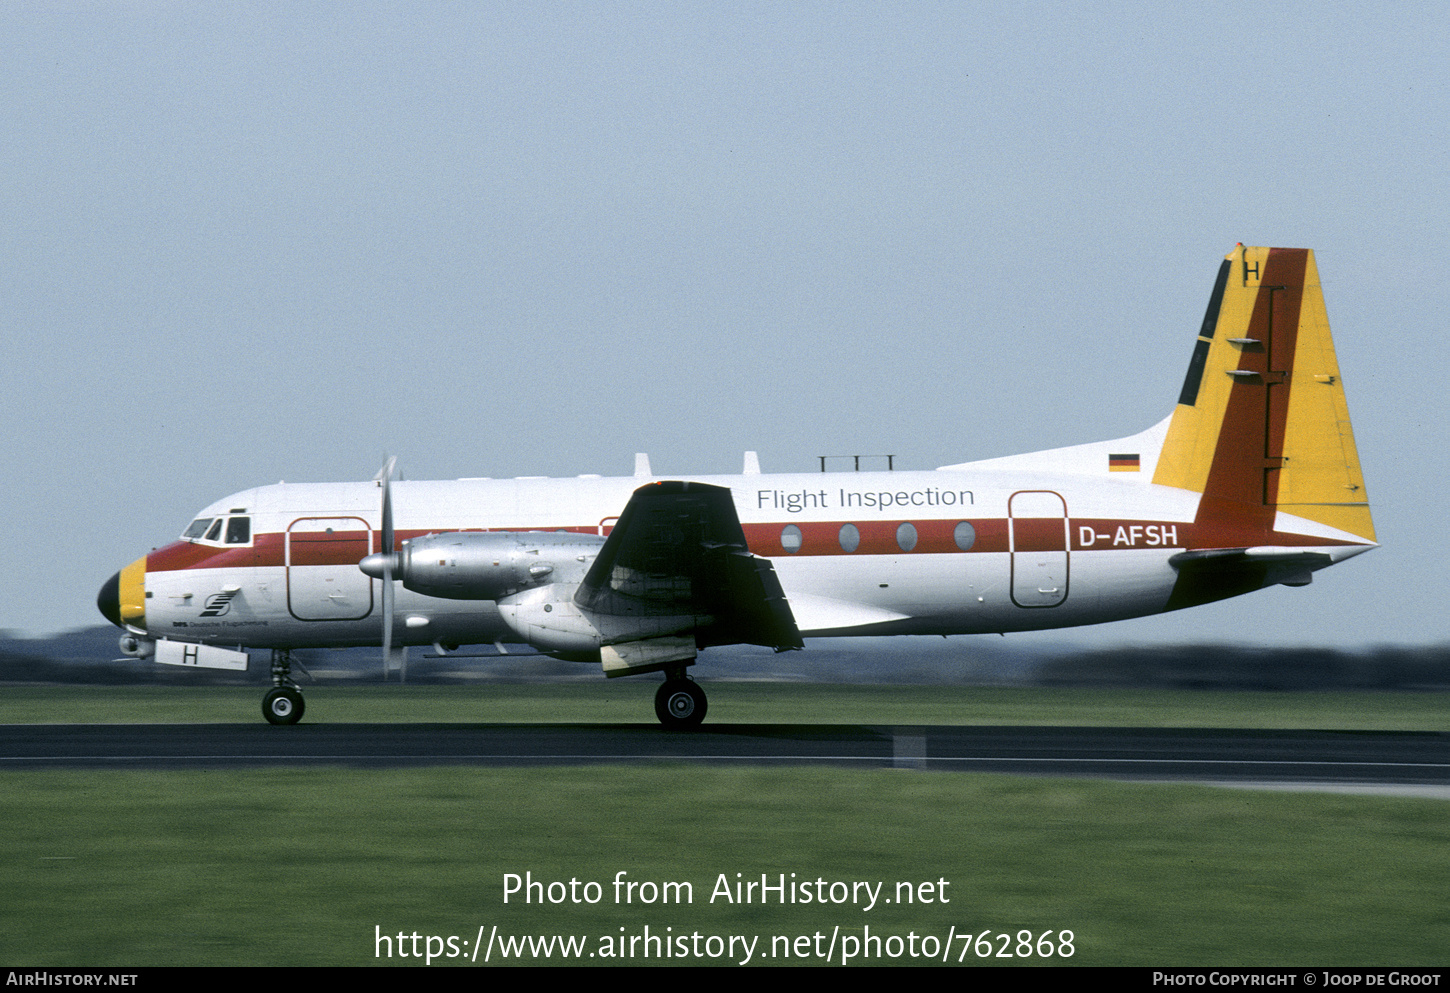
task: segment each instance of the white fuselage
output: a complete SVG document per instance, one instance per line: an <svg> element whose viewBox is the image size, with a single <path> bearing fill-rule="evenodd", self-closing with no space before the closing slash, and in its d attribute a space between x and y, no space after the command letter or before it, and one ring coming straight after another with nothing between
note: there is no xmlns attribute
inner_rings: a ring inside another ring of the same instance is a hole
<svg viewBox="0 0 1450 993"><path fill-rule="evenodd" d="M1169 558L1192 548L1207 547L1195 523L1199 494L1147 483L1137 474L1089 477L989 467L918 472L830 473L690 477L729 489L752 553L771 559L802 635L961 634L1067 627L1164 611L1179 576ZM199 519L246 518L246 541L226 541L229 528L169 545L146 558L144 632L151 637L258 648L377 645L382 633L380 583L359 571L357 561L380 548L380 483L266 485L228 497L203 510ZM538 531L606 535L636 488L650 480L641 477L393 482L392 497L398 541L429 533L461 531ZM492 601L439 599L399 588L395 611L395 643L451 645L516 640ZM1272 543L1328 552L1336 561L1369 546L1346 542L1319 525L1281 515Z"/></svg>

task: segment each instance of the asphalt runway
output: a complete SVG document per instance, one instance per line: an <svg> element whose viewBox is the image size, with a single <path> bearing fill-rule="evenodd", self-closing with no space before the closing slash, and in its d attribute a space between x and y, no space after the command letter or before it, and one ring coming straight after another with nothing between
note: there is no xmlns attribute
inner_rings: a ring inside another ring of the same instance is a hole
<svg viewBox="0 0 1450 993"><path fill-rule="evenodd" d="M909 768L944 771L1326 787L1415 787L1450 796L1450 734L1427 732L1367 732L1102 728L813 725L706 725L692 732L668 732L655 725L479 724L305 724L278 728L260 722L243 724L0 725L0 768L208 768L305 766L390 767L448 764L492 766L671 763L726 765L826 765L854 768Z"/></svg>

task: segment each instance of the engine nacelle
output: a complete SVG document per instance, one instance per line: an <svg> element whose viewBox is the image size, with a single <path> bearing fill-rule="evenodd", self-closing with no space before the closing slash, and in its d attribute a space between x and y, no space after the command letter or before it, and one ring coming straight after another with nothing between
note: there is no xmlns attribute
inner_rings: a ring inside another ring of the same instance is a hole
<svg viewBox="0 0 1450 993"><path fill-rule="evenodd" d="M671 658L695 658L694 630L714 622L710 615L682 614L658 614L651 612L600 613L580 607L575 599L578 585L559 583L534 588L500 600L497 605L500 617L522 640L544 652L591 655L608 646L645 642L657 644L663 639L674 639ZM629 668L632 663L623 661L617 668Z"/></svg>
<svg viewBox="0 0 1450 993"><path fill-rule="evenodd" d="M496 600L533 587L560 582L579 583L606 540L602 537L561 532L453 532L429 535L405 541L393 558L393 575L407 590L434 597L464 600ZM359 568L373 578L382 578L386 552L365 557Z"/></svg>

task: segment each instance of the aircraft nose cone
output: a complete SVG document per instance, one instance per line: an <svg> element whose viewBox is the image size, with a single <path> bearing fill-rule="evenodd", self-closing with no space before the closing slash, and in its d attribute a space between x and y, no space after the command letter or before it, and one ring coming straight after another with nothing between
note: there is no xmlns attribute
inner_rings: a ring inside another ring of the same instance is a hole
<svg viewBox="0 0 1450 993"><path fill-rule="evenodd" d="M104 617L114 625L119 627L123 626L120 613L120 573L119 571L102 585L97 598L97 606Z"/></svg>

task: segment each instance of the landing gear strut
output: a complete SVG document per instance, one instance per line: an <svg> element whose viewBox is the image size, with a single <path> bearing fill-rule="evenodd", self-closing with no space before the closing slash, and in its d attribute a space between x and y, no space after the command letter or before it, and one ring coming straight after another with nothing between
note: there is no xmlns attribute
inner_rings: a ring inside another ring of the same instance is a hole
<svg viewBox="0 0 1450 993"><path fill-rule="evenodd" d="M658 719L667 730L682 730L698 726L706 715L708 705L705 692L698 684L684 676L683 669L667 671L667 680L660 686L655 699L655 708Z"/></svg>
<svg viewBox="0 0 1450 993"><path fill-rule="evenodd" d="M302 717L305 710L305 700L291 677L291 667L294 661L288 649L272 650L271 673L274 688L263 697L262 710L267 721L274 725L288 725L297 723Z"/></svg>

